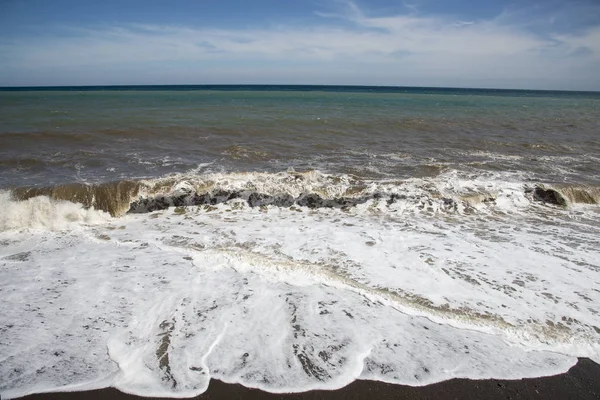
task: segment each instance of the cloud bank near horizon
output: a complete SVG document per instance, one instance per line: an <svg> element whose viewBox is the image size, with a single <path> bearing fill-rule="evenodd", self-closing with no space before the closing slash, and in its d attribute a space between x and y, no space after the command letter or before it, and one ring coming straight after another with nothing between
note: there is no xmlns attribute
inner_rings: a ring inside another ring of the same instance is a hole
<svg viewBox="0 0 600 400"><path fill-rule="evenodd" d="M402 11L386 12L371 10L350 1L334 1L313 12L314 19L309 23L273 23L263 26L227 27L187 24L183 25L163 24L158 21L113 24L63 25L38 35L3 33L0 37L0 86L30 85L259 83L290 84L350 84L600 90L600 21L575 24L578 16L596 12L600 17L600 6L585 2L573 7L528 14L525 9L507 9L493 17L461 19L455 15L420 12L418 6L405 6ZM556 14L572 16L571 25L557 22Z"/></svg>

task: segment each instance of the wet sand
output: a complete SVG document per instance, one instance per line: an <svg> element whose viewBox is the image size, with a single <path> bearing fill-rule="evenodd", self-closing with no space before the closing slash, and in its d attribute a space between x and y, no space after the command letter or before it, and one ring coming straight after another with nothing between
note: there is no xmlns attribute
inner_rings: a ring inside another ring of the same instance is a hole
<svg viewBox="0 0 600 400"><path fill-rule="evenodd" d="M455 379L423 387L414 387L388 384L374 381L356 381L341 389L333 391L315 391L292 394L273 394L235 384L227 384L217 380L212 380L207 391L195 399L255 399L259 400L290 399L299 400L322 399L399 399L416 400L435 399L439 400L462 399L548 399L552 400L565 399L600 399L600 365L588 359L580 359L577 365L565 374L549 377L507 381L494 379L484 380ZM28 400L70 400L81 399L104 400L112 399L123 400L145 399L141 397L124 394L115 389L106 389L83 392L35 394L22 398Z"/></svg>

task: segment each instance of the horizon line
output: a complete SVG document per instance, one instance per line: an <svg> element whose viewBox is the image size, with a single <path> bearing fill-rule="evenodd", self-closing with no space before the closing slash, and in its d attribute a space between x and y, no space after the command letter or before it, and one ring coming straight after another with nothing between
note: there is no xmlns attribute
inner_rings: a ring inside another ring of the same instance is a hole
<svg viewBox="0 0 600 400"><path fill-rule="evenodd" d="M90 91L94 89L100 89L117 90L123 88L139 89L144 88L188 88L192 89L211 88L259 87L278 87L301 88L345 88L378 89L398 89L453 90L461 90L519 92L557 92L580 93L600 94L600 90L547 89L500 88L490 87L463 87L441 86L422 86L400 85L377 85L355 84L269 84L252 83L226 84L212 83L210 84L114 84L100 85L96 84L88 85L31 85L9 86L0 86L0 91L27 91L61 89L77 89Z"/></svg>

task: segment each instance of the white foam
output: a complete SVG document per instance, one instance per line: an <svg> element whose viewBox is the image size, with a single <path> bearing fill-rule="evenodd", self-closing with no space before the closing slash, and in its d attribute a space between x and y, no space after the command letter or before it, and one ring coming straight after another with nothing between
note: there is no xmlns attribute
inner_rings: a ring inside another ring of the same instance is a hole
<svg viewBox="0 0 600 400"><path fill-rule="evenodd" d="M102 223L110 219L110 215L101 211L90 209L85 209L81 204L77 204L65 201L53 200L46 196L40 196L29 199L25 201L13 201L9 192L4 191L0 191L0 207L3 211L0 215L0 232L9 230L32 229L57 230L67 229L75 223L92 224Z"/></svg>
<svg viewBox="0 0 600 400"><path fill-rule="evenodd" d="M518 180L468 177L451 171L439 179L361 183L364 192L389 190L404 195L391 205L375 198L348 210L268 207L252 208L239 198L213 207L191 207L105 220L104 224L75 224L77 230L0 231L0 391L4 399L63 388L78 389L109 386L137 395L183 397L202 394L212 377L274 392L290 392L341 387L358 378L419 386L456 377L513 379L565 372L582 355L600 362L600 293L595 289L600 283L597 214L583 210L555 209L531 204ZM177 191L200 185L273 194L315 192L334 197L356 184L351 176L339 178L312 171L306 174L217 174L177 183ZM474 193L489 193L496 201L467 204L455 212L443 212L441 197L462 198ZM78 207L57 202L59 207Z"/></svg>
<svg viewBox="0 0 600 400"><path fill-rule="evenodd" d="M304 193L315 193L330 197L341 196L358 179L347 175L331 175L316 171L310 171L302 173L287 172L279 173L248 172L236 173L210 173L199 175L194 172L187 174L179 174L157 179L146 181L147 185L151 187L167 182L179 185L183 182L192 187L197 188L201 191L212 190L247 191L251 191L273 195L285 193L296 197ZM172 189L167 185L167 191Z"/></svg>

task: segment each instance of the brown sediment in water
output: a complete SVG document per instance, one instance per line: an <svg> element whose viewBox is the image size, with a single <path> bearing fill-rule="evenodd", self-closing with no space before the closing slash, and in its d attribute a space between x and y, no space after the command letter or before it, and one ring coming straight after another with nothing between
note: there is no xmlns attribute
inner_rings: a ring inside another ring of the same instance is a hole
<svg viewBox="0 0 600 400"><path fill-rule="evenodd" d="M131 199L138 195L140 187L140 182L125 180L94 185L90 185L78 183L59 185L47 187L21 188L16 188L12 190L12 196L18 200L25 200L39 196L47 196L56 200L63 200L81 204L87 208L93 207L96 209L108 212L113 216L121 215L129 210Z"/></svg>
<svg viewBox="0 0 600 400"><path fill-rule="evenodd" d="M537 185L533 191L533 198L536 200L551 204L562 206L567 206L570 204L600 204L600 187L560 183L562 184L542 185Z"/></svg>
<svg viewBox="0 0 600 400"><path fill-rule="evenodd" d="M573 185L564 184L562 185L553 185L556 190L571 203L588 204L596 204L600 203L600 187L587 186Z"/></svg>

